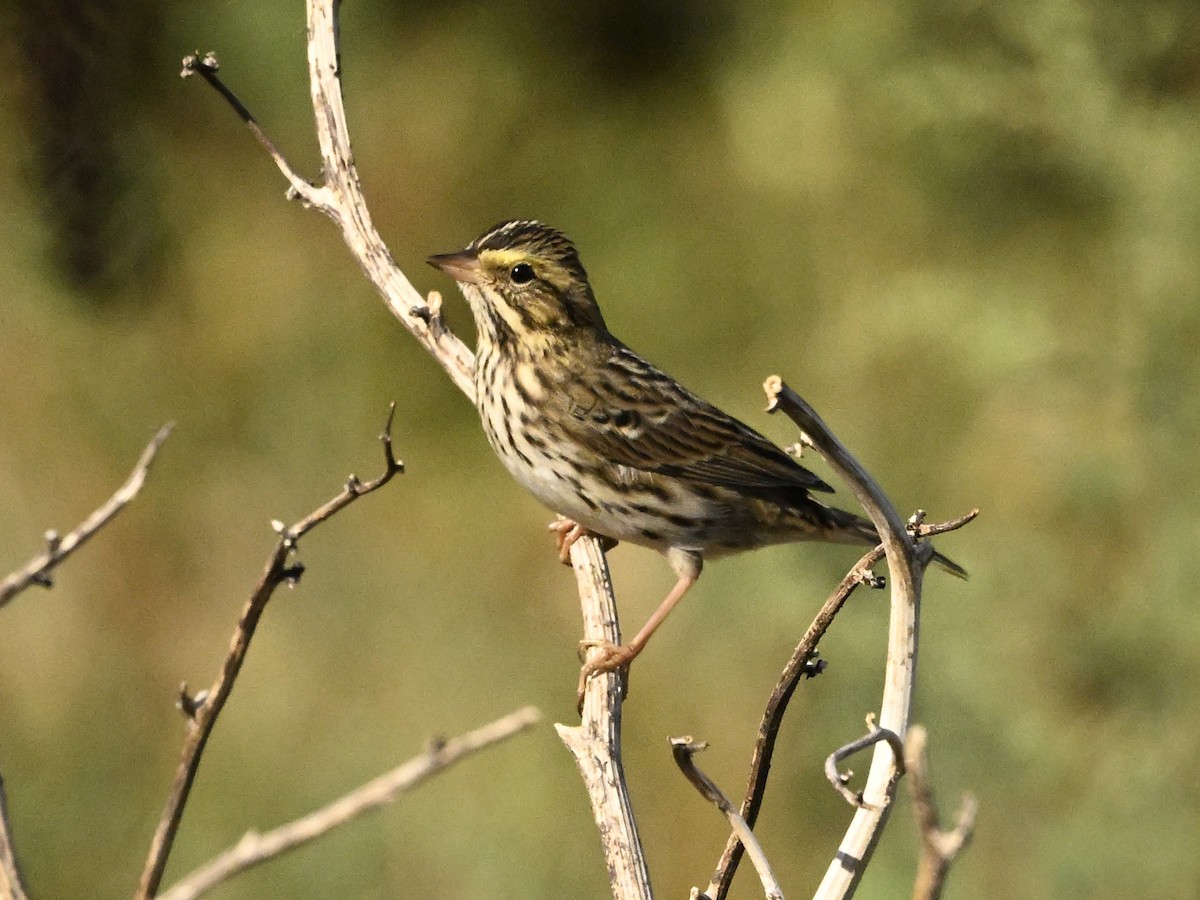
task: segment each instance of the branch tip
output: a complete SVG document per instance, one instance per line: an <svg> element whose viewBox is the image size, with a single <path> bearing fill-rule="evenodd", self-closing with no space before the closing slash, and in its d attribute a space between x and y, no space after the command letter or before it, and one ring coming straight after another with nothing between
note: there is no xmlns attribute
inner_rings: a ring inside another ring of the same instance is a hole
<svg viewBox="0 0 1200 900"><path fill-rule="evenodd" d="M751 827L712 780L696 766L693 757L708 746L706 742L696 741L690 736L670 738L673 758L682 773L704 798L715 805L724 815L751 859L768 900L783 900L783 894L766 856ZM702 896L694 892L695 897Z"/></svg>

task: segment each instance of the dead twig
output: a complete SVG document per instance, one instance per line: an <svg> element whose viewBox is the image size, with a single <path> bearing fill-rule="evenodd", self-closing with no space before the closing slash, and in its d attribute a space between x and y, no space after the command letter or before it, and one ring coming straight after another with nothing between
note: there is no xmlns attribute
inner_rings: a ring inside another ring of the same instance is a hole
<svg viewBox="0 0 1200 900"><path fill-rule="evenodd" d="M234 686L259 621L271 596L281 584L295 585L303 572L303 566L292 561L298 540L308 532L359 498L380 488L403 471L403 464L394 456L391 432L395 408L392 404L380 441L384 450L385 470L379 477L364 483L352 474L338 495L290 527L278 521L271 523L280 538L267 561L259 581L244 605L221 668L209 689L191 698L183 686L179 704L187 719L185 742L167 802L152 840L146 862L135 895L136 900L145 900L156 895L207 740Z"/></svg>
<svg viewBox="0 0 1200 900"><path fill-rule="evenodd" d="M7 798L2 777L0 777L0 896L12 900L28 900L15 852L12 829L7 807Z"/></svg>
<svg viewBox="0 0 1200 900"><path fill-rule="evenodd" d="M341 92L336 0L309 0L307 5L310 82L317 135L322 161L323 182L315 185L299 176L243 103L218 77L219 65L214 53L190 55L183 60L182 76L199 75L229 103L276 164L290 185L288 196L322 212L338 226L349 249L396 317L441 364L457 387L473 401L474 356L468 347L446 327L440 311L440 295L421 296L398 267L372 222L354 162Z"/></svg>
<svg viewBox="0 0 1200 900"><path fill-rule="evenodd" d="M130 475L117 491L76 528L63 537L53 530L46 532L46 549L31 560L25 566L9 575L0 584L0 609L19 593L32 585L52 587L50 572L72 553L107 524L137 496L145 482L149 470L159 450L171 432L173 424L169 423L161 428L143 451Z"/></svg>
<svg viewBox="0 0 1200 900"><path fill-rule="evenodd" d="M833 620L860 583L876 589L885 587L886 579L873 573L873 568L885 555L880 544L863 556L852 568L825 602L783 669L766 704L754 746L746 790L741 806L741 814L750 826L754 827L765 794L776 738L791 698L801 678L815 677L825 669L825 661L818 658L817 647ZM736 833L730 836L708 887L698 900L725 900L744 850ZM915 533L922 537L953 531L972 521L980 511L974 511L944 523L918 526Z"/></svg>
<svg viewBox="0 0 1200 900"><path fill-rule="evenodd" d="M767 900L784 900L782 891L762 848L747 822L736 810L712 780L695 765L693 756L707 747L706 743L695 741L689 736L670 739L674 760L685 776L704 798L715 804L726 817L734 833L745 848L760 878Z"/></svg>
<svg viewBox="0 0 1200 900"><path fill-rule="evenodd" d="M542 714L534 707L526 707L468 733L446 740L433 741L425 752L365 784L331 803L300 818L264 833L248 832L238 843L188 875L159 897L163 900L193 900L217 885L244 871L312 841L364 814L390 804L401 795L468 756L509 738L539 722Z"/></svg>
<svg viewBox="0 0 1200 900"><path fill-rule="evenodd" d="M963 796L953 829L948 832L942 831L935 800L927 750L927 732L922 726L914 725L909 732L905 747L905 755L914 814L921 842L921 852L913 893L913 900L937 900L940 896L951 865L972 838L978 802L970 792Z"/></svg>

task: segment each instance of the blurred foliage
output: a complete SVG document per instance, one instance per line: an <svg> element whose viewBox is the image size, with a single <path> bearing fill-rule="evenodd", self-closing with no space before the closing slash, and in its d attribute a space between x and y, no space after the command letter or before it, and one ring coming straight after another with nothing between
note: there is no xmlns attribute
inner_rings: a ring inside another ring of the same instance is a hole
<svg viewBox="0 0 1200 900"><path fill-rule="evenodd" d="M404 270L424 289L452 290L421 263L507 216L539 216L576 237L613 330L674 375L782 442L795 435L761 413L760 379L777 370L812 401L907 510L921 505L936 519L982 506L979 522L939 544L974 573L965 586L932 574L927 585L917 718L927 724L942 802L970 787L982 800L977 839L951 876L950 897L1194 897L1200 880L1195 683L1200 663L1195 603L1200 372L1200 7L1184 0L1053 0L733 4L729 2L396 4L367 0L344 8L343 54L352 136L373 213ZM0 316L0 531L4 572L32 556L46 527L69 528L119 484L156 425L179 421L143 497L61 571L53 592L26 594L4 612L0 640L0 760L26 871L38 897L128 896L175 764L181 727L170 705L178 682L208 683L271 541L269 518L295 519L378 461L373 439L393 398L408 475L306 539L303 585L274 601L201 772L167 881L254 828L293 818L416 752L430 734L460 731L532 701L557 720L572 718L577 612L571 575L552 558L541 511L494 462L469 407L384 309L325 220L285 201L278 173L211 90L173 77L185 51L215 48L227 78L300 170L315 171L299 3L115 4L22 3L0 12L0 192ZM626 760L657 889L669 896L706 881L724 838L721 823L672 769L665 736L689 732L712 742L703 767L731 792L742 782L759 711L779 667L854 551L797 545L714 564L638 666L626 719ZM608 891L589 814L570 759L547 727L443 776L388 812L231 883L221 897L605 897ZM831 669L799 692L760 830L784 885L803 896L830 860L850 813L821 780L824 754L858 733L878 694L886 615L882 599L864 595L844 613L822 648ZM663 560L633 547L611 555L627 625L640 622L672 581ZM912 881L916 845L904 807L895 815L859 897L903 897ZM451 322L469 331L467 315L451 300Z"/></svg>

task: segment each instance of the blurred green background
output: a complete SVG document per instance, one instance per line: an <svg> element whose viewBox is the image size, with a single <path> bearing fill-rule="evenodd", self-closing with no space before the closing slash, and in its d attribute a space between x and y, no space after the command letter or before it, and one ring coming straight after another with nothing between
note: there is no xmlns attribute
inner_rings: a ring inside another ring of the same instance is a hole
<svg viewBox="0 0 1200 900"><path fill-rule="evenodd" d="M916 719L929 726L937 784L948 813L966 788L982 801L976 841L951 875L949 897L1200 897L1200 752L1196 446L1200 411L1200 8L1191 0L1051 0L736 4L733 0L395 4L364 0L343 10L345 85L356 156L377 225L417 287L444 291L452 323L470 340L469 318L448 281L422 264L507 216L541 217L576 238L613 331L684 382L782 443L795 431L762 413L761 379L779 371L823 413L902 507L944 519L981 506L979 522L938 544L973 572L967 584L932 573L927 585ZM285 182L221 100L200 81L175 77L184 52L216 49L225 75L298 169L316 176L300 3L29 2L0 11L0 294L0 571L36 553L45 528L70 529L121 482L156 426L178 422L143 496L60 571L53 592L29 591L0 614L0 761L26 875L37 897L122 897L132 891L177 758L182 726L172 704L179 681L208 684L273 539L269 519L295 520L336 491L347 474L378 471L376 436L391 399L408 475L309 536L302 585L275 598L202 766L166 883L255 828L294 818L417 752L431 734L457 733L532 701L552 720L573 721L578 611L571 574L554 560L544 512L507 477L486 446L473 411L383 306L325 219L283 199ZM714 564L638 665L625 723L626 764L655 883L664 898L706 883L724 840L723 824L674 770L665 738L687 732L712 742L700 764L732 794L740 790L759 713L779 668L854 550L794 545ZM548 724L429 783L394 808L229 884L219 897L607 897L597 839L572 762ZM830 670L798 691L759 831L789 895L806 896L827 866L851 812L822 780L824 755L859 732L880 691L887 601L861 594L821 646ZM642 622L673 580L661 557L626 546L610 555L627 627ZM858 895L904 897L914 874L915 840L905 797ZM734 896L762 895L745 871Z"/></svg>

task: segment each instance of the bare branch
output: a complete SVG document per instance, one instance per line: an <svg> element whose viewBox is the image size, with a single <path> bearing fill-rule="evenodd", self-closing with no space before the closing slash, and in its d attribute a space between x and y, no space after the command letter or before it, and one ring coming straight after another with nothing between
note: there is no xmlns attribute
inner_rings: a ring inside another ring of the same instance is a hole
<svg viewBox="0 0 1200 900"><path fill-rule="evenodd" d="M312 96L324 183L314 186L297 175L240 100L216 76L215 60L210 53L203 61L191 56L184 60L184 72L200 74L227 100L268 152L290 184L290 195L325 214L338 225L348 247L393 313L445 369L457 387L473 401L474 354L445 325L438 300L422 298L398 267L373 225L353 159L340 84L340 56L338 46L336 0L308 0L308 50Z"/></svg>
<svg viewBox="0 0 1200 900"><path fill-rule="evenodd" d="M403 464L395 458L392 447L391 430L395 408L392 403L384 431L380 436L385 458L385 471L374 480L364 483L352 476L338 495L290 528L279 522L272 523L280 537L266 563L260 579L243 607L225 659L211 687L201 695L189 698L184 687L178 704L187 718L185 742L167 802L155 832L135 896L136 900L145 900L156 895L204 749L216 720L229 697L262 614L274 591L282 584L295 584L303 572L303 567L290 561L300 537L360 497L377 490L403 471Z"/></svg>
<svg viewBox="0 0 1200 900"><path fill-rule="evenodd" d="M27 900L27 895L15 853L11 823L8 816L7 801L3 778L0 776L0 896L12 900Z"/></svg>
<svg viewBox="0 0 1200 900"><path fill-rule="evenodd" d="M886 583L884 577L873 574L873 568L884 556L883 546L879 545L863 556L848 573L825 602L785 666L766 704L752 756L746 791L741 806L741 814L750 826L754 827L765 794L776 738L790 700L801 678L814 677L824 671L825 661L818 658L817 647L833 620L859 584L881 589ZM741 858L743 848L736 833L731 834L708 887L696 900L722 900L726 897ZM917 535L922 537L957 530L974 519L980 511L974 511L945 523L918 526Z"/></svg>
<svg viewBox="0 0 1200 900"><path fill-rule="evenodd" d="M595 675L586 682L581 724L575 727L555 724L559 737L573 754L587 790L602 844L615 900L648 900L652 897L648 871L636 828L622 764L620 738L622 698L622 674L615 671ZM588 536L575 541L570 551L578 585L584 622L584 642L620 642L618 618L607 564L599 540Z"/></svg>
<svg viewBox="0 0 1200 900"><path fill-rule="evenodd" d="M913 900L937 900L940 896L950 867L958 855L969 843L972 837L978 802L971 793L964 794L953 830L942 832L936 805L927 751L927 733L923 727L915 724L909 732L905 748L905 758L910 778L909 784L913 800L913 809L921 841L921 853L913 893Z"/></svg>
<svg viewBox="0 0 1200 900"><path fill-rule="evenodd" d="M321 155L323 183L317 187L298 178L241 102L215 76L214 68L189 59L184 65L204 76L230 103L255 134L289 181L291 194L336 222L349 249L396 317L442 366L466 397L474 401L474 355L447 327L441 313L441 296L434 292L424 299L401 272L372 223L353 159L340 83L341 62L338 41L338 0L307 0L309 70L315 123ZM593 677L589 684L580 729L559 728L560 735L576 755L592 798L613 878L613 892L622 897L649 897L649 883L620 766L618 676ZM572 549L572 560L579 583L585 622L585 639L615 636L615 605L602 549L592 539L580 539ZM603 773L592 766L598 753L607 761ZM612 628L600 624L600 615Z"/></svg>
<svg viewBox="0 0 1200 900"><path fill-rule="evenodd" d="M801 679L814 677L824 670L824 661L818 658L817 647L833 620L859 584L876 585L871 569L883 556L883 547L876 547L863 556L844 578L823 605L786 664L769 698L761 720L753 752L746 790L741 806L741 815L750 827L754 826L764 798L777 736L790 700ZM721 900L726 896L744 850L737 832L731 834L710 883L702 897Z"/></svg>
<svg viewBox="0 0 1200 900"><path fill-rule="evenodd" d="M898 735L907 733L915 678L918 641L921 578L933 551L926 545L919 551L905 524L883 492L810 406L775 375L765 381L769 411L782 410L802 429L802 442L814 447L851 489L879 533L891 576L891 594L887 657L879 720L880 728ZM858 809L815 897L822 899L849 896L857 886L887 820L900 772L895 755L877 744L863 793L864 805Z"/></svg>
<svg viewBox="0 0 1200 900"><path fill-rule="evenodd" d="M232 107L273 160L284 176L292 186L291 191L297 196L304 197L312 191L317 190L309 182L299 176L292 168L246 106L240 100L218 77L219 63L214 52L208 52L202 58L198 52L184 57L182 64L181 77L187 78L198 74L223 97Z"/></svg>
<svg viewBox="0 0 1200 900"><path fill-rule="evenodd" d="M149 469L162 445L170 434L174 424L170 423L161 428L143 451L133 470L123 485L81 524L64 537L52 530L46 533L47 548L23 567L9 575L0 584L0 609L19 593L34 584L45 587L52 586L50 572L61 562L102 528L138 494L145 482Z"/></svg>
<svg viewBox="0 0 1200 900"><path fill-rule="evenodd" d="M706 748L706 743L694 741L690 736L670 739L674 759L678 767L703 797L716 805L725 815L738 839L745 848L759 876L767 900L784 900L782 891L761 846L746 821L733 809L732 805L712 780L695 765L694 754Z"/></svg>
<svg viewBox="0 0 1200 900"><path fill-rule="evenodd" d="M331 803L300 818L265 833L249 832L235 845L184 878L161 896L162 900L193 900L229 878L318 838L364 814L390 804L403 794L467 756L507 739L539 722L542 714L534 707L525 707L475 730L446 741L433 741L424 753L367 783Z"/></svg>
<svg viewBox="0 0 1200 900"><path fill-rule="evenodd" d="M943 523L931 525L919 524L913 532L919 537L925 537L957 530L973 521L981 511L977 508L961 516Z"/></svg>

